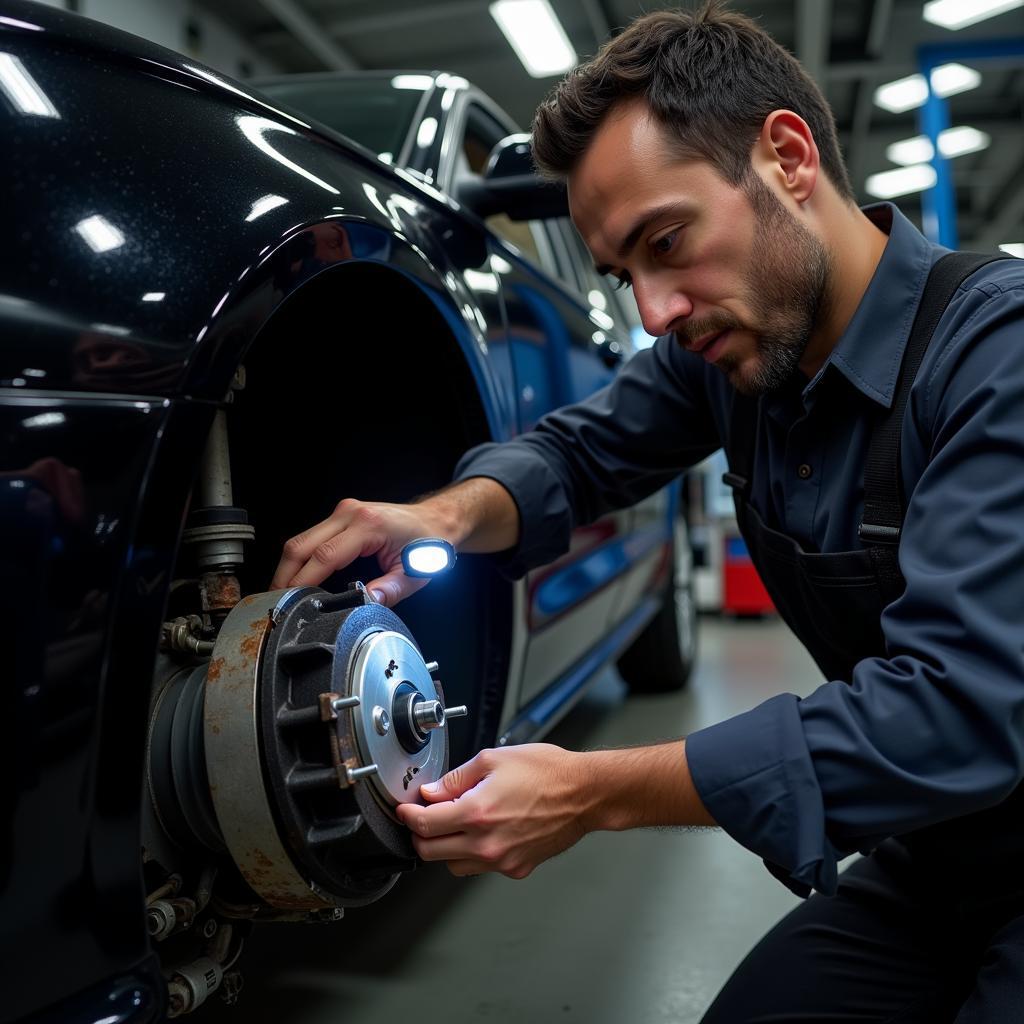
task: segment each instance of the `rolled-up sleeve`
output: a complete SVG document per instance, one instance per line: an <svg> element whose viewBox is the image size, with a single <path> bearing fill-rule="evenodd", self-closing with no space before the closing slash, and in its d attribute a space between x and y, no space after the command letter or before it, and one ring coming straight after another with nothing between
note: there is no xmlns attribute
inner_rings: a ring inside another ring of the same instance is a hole
<svg viewBox="0 0 1024 1024"><path fill-rule="evenodd" d="M944 343L933 343L914 388L902 432L902 478L913 483L898 555L907 588L882 614L887 656L866 658L855 667L851 683L827 682L804 700L787 694L687 738L687 755L695 785L708 810L734 838L764 858L770 868L798 893L836 891L837 861L845 854L874 847L880 840L988 809L1002 802L1024 778L1024 629L1021 622L1024 538L1024 290L990 287L981 301L960 303Z"/></svg>
<svg viewBox="0 0 1024 1024"><path fill-rule="evenodd" d="M606 512L636 503L721 446L719 425L710 413L703 370L669 335L630 359L612 383L586 400L548 414L530 431L504 444L484 444L468 451L456 466L455 481L484 476L495 480L509 491L520 514L520 542L497 560L504 573L517 578L530 568L551 561L568 550L572 528L593 521Z"/></svg>

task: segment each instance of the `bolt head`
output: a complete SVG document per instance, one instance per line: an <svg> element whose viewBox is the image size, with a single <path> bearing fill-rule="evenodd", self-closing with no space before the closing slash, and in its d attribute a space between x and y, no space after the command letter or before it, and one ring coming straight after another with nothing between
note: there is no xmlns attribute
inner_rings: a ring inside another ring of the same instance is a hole
<svg viewBox="0 0 1024 1024"><path fill-rule="evenodd" d="M380 706L375 706L373 713L373 722L375 729L379 735L385 735L389 732L391 725L390 715L386 709Z"/></svg>

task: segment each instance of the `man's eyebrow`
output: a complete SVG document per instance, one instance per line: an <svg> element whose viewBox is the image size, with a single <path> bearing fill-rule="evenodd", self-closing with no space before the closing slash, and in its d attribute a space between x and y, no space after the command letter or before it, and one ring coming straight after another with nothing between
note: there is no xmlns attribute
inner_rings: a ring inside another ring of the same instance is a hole
<svg viewBox="0 0 1024 1024"><path fill-rule="evenodd" d="M671 212L688 208L685 203L673 202L667 203L645 212L640 216L623 240L616 252L617 257L621 259L628 255L650 223ZM598 274L605 275L611 272L611 264L595 265L595 269Z"/></svg>

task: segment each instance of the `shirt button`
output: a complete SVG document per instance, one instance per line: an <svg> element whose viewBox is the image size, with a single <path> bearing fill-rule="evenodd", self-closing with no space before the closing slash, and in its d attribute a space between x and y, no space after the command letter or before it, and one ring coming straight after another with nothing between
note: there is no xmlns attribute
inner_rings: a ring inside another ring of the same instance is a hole
<svg viewBox="0 0 1024 1024"><path fill-rule="evenodd" d="M797 472L800 479L805 480L809 479L812 476L813 470L810 465L805 463L800 465Z"/></svg>

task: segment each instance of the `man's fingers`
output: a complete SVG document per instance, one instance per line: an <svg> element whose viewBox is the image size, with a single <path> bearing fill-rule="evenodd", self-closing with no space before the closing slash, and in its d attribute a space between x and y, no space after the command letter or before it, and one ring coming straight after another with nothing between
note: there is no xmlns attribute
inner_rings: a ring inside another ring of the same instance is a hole
<svg viewBox="0 0 1024 1024"><path fill-rule="evenodd" d="M397 805L396 812L401 821L416 835L426 838L434 838L463 832L467 826L468 808L464 802L454 801L445 802L427 806L410 803Z"/></svg>
<svg viewBox="0 0 1024 1024"><path fill-rule="evenodd" d="M393 607L401 601L420 590L430 582L429 578L420 578L408 577L399 569L388 573L366 584L367 590L377 602L388 607Z"/></svg>
<svg viewBox="0 0 1024 1024"><path fill-rule="evenodd" d="M474 787L489 774L489 768L485 766L482 754L478 754L468 762L450 771L435 783L422 784L420 788L421 796L429 803L435 804L442 801L452 801Z"/></svg>
<svg viewBox="0 0 1024 1024"><path fill-rule="evenodd" d="M428 862L461 860L466 859L482 860L478 847L481 840L464 834L454 835L431 839L424 839L414 834L412 839L415 850L421 859Z"/></svg>
<svg viewBox="0 0 1024 1024"><path fill-rule="evenodd" d="M286 588L301 568L308 562L314 551L320 544L342 531L343 524L339 517L335 515L324 520L286 542L281 559L275 571L270 590Z"/></svg>
<svg viewBox="0 0 1024 1024"><path fill-rule="evenodd" d="M384 544L386 539L382 535L366 533L350 527L342 532L337 532L316 546L309 559L294 575L286 585L291 586L314 586L319 584L334 572L348 565L357 557L373 554Z"/></svg>

